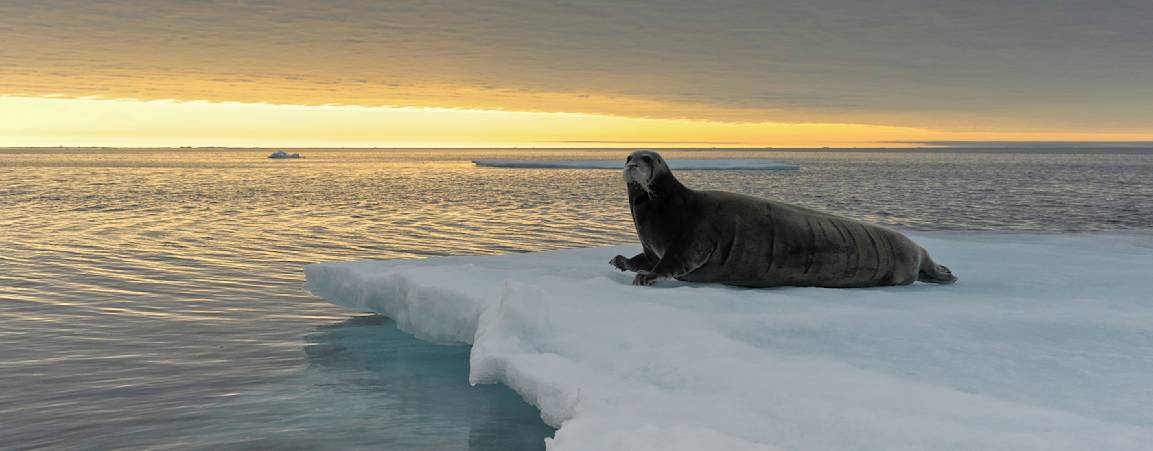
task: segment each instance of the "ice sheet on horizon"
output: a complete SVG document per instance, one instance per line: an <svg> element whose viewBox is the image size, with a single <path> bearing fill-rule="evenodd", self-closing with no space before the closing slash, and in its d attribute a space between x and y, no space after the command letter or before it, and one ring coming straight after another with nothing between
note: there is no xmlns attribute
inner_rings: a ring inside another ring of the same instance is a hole
<svg viewBox="0 0 1153 451"><path fill-rule="evenodd" d="M635 250L628 246L497 256L313 264L306 267L309 290L333 302L394 317L402 328L428 340L472 343L470 378L473 383L504 383L517 391L559 429L550 449L611 449L1022 450L1146 449L1153 440L1153 397L1153 302L1144 283L1153 272L1153 238L1145 236L920 234L913 236L962 278L956 286L925 285L853 290L798 288L751 290L673 282L646 288L629 286L629 276L607 266L611 256Z"/></svg>
<svg viewBox="0 0 1153 451"><path fill-rule="evenodd" d="M774 160L758 159L669 159L667 162L672 170L766 170L789 171L799 170L799 165ZM556 169L622 169L624 160L496 160L486 159L472 161L475 165L485 167L516 168Z"/></svg>

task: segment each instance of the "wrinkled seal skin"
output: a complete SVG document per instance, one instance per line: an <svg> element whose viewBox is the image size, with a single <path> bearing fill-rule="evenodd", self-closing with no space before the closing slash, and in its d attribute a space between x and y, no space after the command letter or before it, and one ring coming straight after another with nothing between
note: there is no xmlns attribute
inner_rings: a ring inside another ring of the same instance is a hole
<svg viewBox="0 0 1153 451"><path fill-rule="evenodd" d="M805 208L744 195L718 191L698 191L687 188L675 178L659 154L649 151L635 151L629 157L624 168L632 215L644 252L631 258L617 255L610 263L622 271L636 271L633 285L650 285L660 279L669 278L692 282L711 282L747 287L803 286L847 288L912 284L916 280L933 283L951 283L957 280L946 267L935 264L926 251L904 235L886 228Z"/></svg>

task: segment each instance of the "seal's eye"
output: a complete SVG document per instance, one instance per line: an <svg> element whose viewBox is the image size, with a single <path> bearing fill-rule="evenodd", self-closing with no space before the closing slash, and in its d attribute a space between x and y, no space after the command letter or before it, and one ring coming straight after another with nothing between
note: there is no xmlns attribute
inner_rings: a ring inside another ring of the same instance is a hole
<svg viewBox="0 0 1153 451"><path fill-rule="evenodd" d="M633 157L631 155L626 158L626 163L632 161Z"/></svg>

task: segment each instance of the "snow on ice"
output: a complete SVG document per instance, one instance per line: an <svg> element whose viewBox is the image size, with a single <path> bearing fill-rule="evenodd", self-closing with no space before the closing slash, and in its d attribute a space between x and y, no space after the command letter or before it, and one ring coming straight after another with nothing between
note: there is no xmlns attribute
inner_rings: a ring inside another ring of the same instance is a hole
<svg viewBox="0 0 1153 451"><path fill-rule="evenodd" d="M431 341L472 343L470 382L507 384L540 409L545 421L560 428L548 444L552 450L726 449L791 450L1146 450L1153 441L1153 294L1153 237L1112 235L1013 235L932 233L912 236L960 276L959 284L853 289L787 288L755 290L667 281L652 287L631 287L631 275L618 272L606 263L617 253L629 255L637 249L625 246L494 256L312 264L306 267L309 290L337 304L393 317L404 330Z"/></svg>

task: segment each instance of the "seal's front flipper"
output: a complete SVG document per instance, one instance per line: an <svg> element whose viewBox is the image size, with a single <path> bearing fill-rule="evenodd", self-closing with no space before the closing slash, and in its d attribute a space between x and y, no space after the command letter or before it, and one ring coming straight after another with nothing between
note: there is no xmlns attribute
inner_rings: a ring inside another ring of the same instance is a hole
<svg viewBox="0 0 1153 451"><path fill-rule="evenodd" d="M648 271L639 271L632 281L632 285L637 286L650 286L654 284L659 278L656 274Z"/></svg>
<svg viewBox="0 0 1153 451"><path fill-rule="evenodd" d="M622 255L618 255L612 259L609 263L613 266L622 271L630 271L635 272L651 270L654 266L646 254L643 252L631 258L627 258Z"/></svg>

